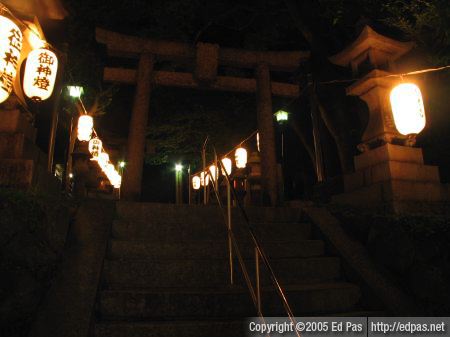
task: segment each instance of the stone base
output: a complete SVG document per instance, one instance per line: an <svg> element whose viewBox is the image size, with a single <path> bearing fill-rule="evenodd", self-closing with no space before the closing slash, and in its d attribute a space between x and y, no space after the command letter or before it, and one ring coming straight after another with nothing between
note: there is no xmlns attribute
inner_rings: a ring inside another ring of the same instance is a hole
<svg viewBox="0 0 450 337"><path fill-rule="evenodd" d="M28 139L34 143L36 138L37 130L33 127L20 110L0 110L0 133L21 133Z"/></svg>
<svg viewBox="0 0 450 337"><path fill-rule="evenodd" d="M388 144L354 157L356 172L344 176L344 187L345 193L333 197L333 202L368 208L373 208L398 213L402 213L414 211L426 211L446 199L443 186L440 182L438 167L434 166L424 165L421 149Z"/></svg>
<svg viewBox="0 0 450 337"><path fill-rule="evenodd" d="M47 172L47 157L23 132L16 132L12 133L0 132L0 186L7 187L38 191L47 194L59 194L60 190L60 181L54 176Z"/></svg>

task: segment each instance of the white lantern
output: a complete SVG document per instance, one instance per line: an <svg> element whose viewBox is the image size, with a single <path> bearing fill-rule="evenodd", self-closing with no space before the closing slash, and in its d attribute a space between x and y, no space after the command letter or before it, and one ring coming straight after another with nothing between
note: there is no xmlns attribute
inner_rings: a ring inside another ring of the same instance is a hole
<svg viewBox="0 0 450 337"><path fill-rule="evenodd" d="M209 182L209 175L208 175L204 172L203 171L200 175L201 186L208 186Z"/></svg>
<svg viewBox="0 0 450 337"><path fill-rule="evenodd" d="M58 60L55 53L45 48L40 48L30 52L27 58L25 70L23 89L26 96L35 101L42 101L48 99L51 95L54 88L58 67Z"/></svg>
<svg viewBox="0 0 450 337"><path fill-rule="evenodd" d="M103 153L100 153L97 160L99 165L102 169L103 171L106 168L109 162L109 155L105 152L101 152Z"/></svg>
<svg viewBox="0 0 450 337"><path fill-rule="evenodd" d="M201 185L201 181L199 176L194 176L192 179L192 185L194 190L196 190L200 189Z"/></svg>
<svg viewBox="0 0 450 337"><path fill-rule="evenodd" d="M415 84L409 83L402 83L397 86L391 91L390 98L394 121L397 129L402 135L417 134L423 130L426 124L425 110L420 89Z"/></svg>
<svg viewBox="0 0 450 337"><path fill-rule="evenodd" d="M224 166L225 171L222 168L222 173L224 176L226 171L227 176L228 175L230 175L232 171L232 163L231 159L227 158L224 158L221 160L222 164L223 168Z"/></svg>
<svg viewBox="0 0 450 337"><path fill-rule="evenodd" d="M215 165L211 165L209 168L209 170L212 180L215 181L218 179L218 175L219 175L218 169Z"/></svg>
<svg viewBox="0 0 450 337"><path fill-rule="evenodd" d="M89 141L89 143L88 148L93 157L92 160L96 160L101 152L102 152L102 141L97 137L93 138Z"/></svg>
<svg viewBox="0 0 450 337"><path fill-rule="evenodd" d="M23 36L21 31L15 23L6 17L0 15L0 104L8 98L12 91L14 82L17 72L22 46Z"/></svg>
<svg viewBox="0 0 450 337"><path fill-rule="evenodd" d="M93 130L93 119L91 116L87 115L83 115L79 117L78 124L78 136L77 136L80 141L90 141Z"/></svg>
<svg viewBox="0 0 450 337"><path fill-rule="evenodd" d="M236 149L235 153L236 167L239 168L245 168L247 163L247 150L241 147L241 148Z"/></svg>

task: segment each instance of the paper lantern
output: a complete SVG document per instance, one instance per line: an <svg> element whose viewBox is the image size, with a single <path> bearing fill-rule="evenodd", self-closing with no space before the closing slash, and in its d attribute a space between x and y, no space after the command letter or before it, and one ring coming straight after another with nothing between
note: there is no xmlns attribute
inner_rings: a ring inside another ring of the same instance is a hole
<svg viewBox="0 0 450 337"><path fill-rule="evenodd" d="M97 160L99 165L102 169L103 171L106 168L109 162L109 155L105 152L101 152L103 153L100 153Z"/></svg>
<svg viewBox="0 0 450 337"><path fill-rule="evenodd" d="M101 152L102 152L102 141L97 137L93 138L89 141L89 143L88 148L93 157L92 160L96 160Z"/></svg>
<svg viewBox="0 0 450 337"><path fill-rule="evenodd" d="M218 179L218 175L219 175L218 169L215 165L211 165L209 168L209 170L212 180L215 181Z"/></svg>
<svg viewBox="0 0 450 337"><path fill-rule="evenodd" d="M201 181L199 176L194 176L192 179L192 186L194 190L196 190L200 189L201 185Z"/></svg>
<svg viewBox="0 0 450 337"><path fill-rule="evenodd" d="M259 131L256 135L256 139L257 149L259 153L260 151L260 136Z"/></svg>
<svg viewBox="0 0 450 337"><path fill-rule="evenodd" d="M230 175L232 171L232 163L231 159L227 158L224 158L221 160L222 164L223 168L224 166L225 171L222 168L222 173L224 176L226 171L227 176L228 175Z"/></svg>
<svg viewBox="0 0 450 337"><path fill-rule="evenodd" d="M209 182L209 175L204 172L203 171L200 175L201 186L208 186Z"/></svg>
<svg viewBox="0 0 450 337"><path fill-rule="evenodd" d="M12 91L17 72L22 46L23 36L21 31L17 25L12 20L0 15L0 104L8 98Z"/></svg>
<svg viewBox="0 0 450 337"><path fill-rule="evenodd" d="M239 168L245 168L247 163L247 150L241 147L241 148L236 149L235 153L236 167Z"/></svg>
<svg viewBox="0 0 450 337"><path fill-rule="evenodd" d="M91 138L93 130L93 119L91 116L87 115L83 115L79 117L78 124L78 140L83 141L89 141Z"/></svg>
<svg viewBox="0 0 450 337"><path fill-rule="evenodd" d="M35 101L42 101L48 99L52 94L55 84L58 67L58 60L55 53L45 48L40 48L30 52L27 58L25 69L23 88L26 96Z"/></svg>
<svg viewBox="0 0 450 337"><path fill-rule="evenodd" d="M394 88L391 92L390 97L391 105L395 124L397 129L402 135L417 134L423 130L426 124L425 110L420 89L415 84L409 83L402 83Z"/></svg>

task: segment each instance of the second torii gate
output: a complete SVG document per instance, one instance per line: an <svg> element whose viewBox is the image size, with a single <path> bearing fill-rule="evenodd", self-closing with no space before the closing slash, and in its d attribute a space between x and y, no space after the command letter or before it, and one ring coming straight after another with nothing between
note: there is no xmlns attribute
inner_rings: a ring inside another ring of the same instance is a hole
<svg viewBox="0 0 450 337"><path fill-rule="evenodd" d="M272 95L295 98L299 96L299 85L271 81L270 71L281 71L288 72L295 71L301 63L309 58L310 53L303 51L281 52L266 52L250 51L227 48L219 48L217 44L199 43L195 46L184 43L146 39L125 35L98 28L96 28L96 38L98 42L106 45L109 56L139 59L138 69L104 68L104 81L137 85L130 124L127 151L127 159L128 165L123 178L122 196L126 199L135 200L140 197L144 158L146 132L151 91L153 86L167 86L253 93L257 93L257 122L260 135L261 163L264 190L269 196L273 206L278 203L277 172L272 104ZM176 60L195 64L194 73L182 72L154 71L154 63L159 60ZM255 79L225 76L218 76L218 65L255 69Z"/></svg>

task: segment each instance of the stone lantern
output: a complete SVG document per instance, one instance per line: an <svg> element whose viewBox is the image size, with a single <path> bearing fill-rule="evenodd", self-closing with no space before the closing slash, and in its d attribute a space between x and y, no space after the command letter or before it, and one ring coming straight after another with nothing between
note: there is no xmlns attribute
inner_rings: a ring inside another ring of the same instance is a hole
<svg viewBox="0 0 450 337"><path fill-rule="evenodd" d="M394 122L390 101L391 90L402 81L396 76L390 76L395 69L395 62L413 48L413 42L400 42L379 34L367 25L355 42L338 54L331 57L330 62L345 67L351 67L354 77L359 77L359 80L347 88L347 95L357 96L367 103L369 114L369 120L358 148L361 154L354 157L355 173L344 175L344 183L345 193L334 197L334 202L374 208L401 213L416 210L421 206L441 200L443 195L439 177L438 167L424 165L422 150L415 147L415 135L404 135L398 132Z"/></svg>

